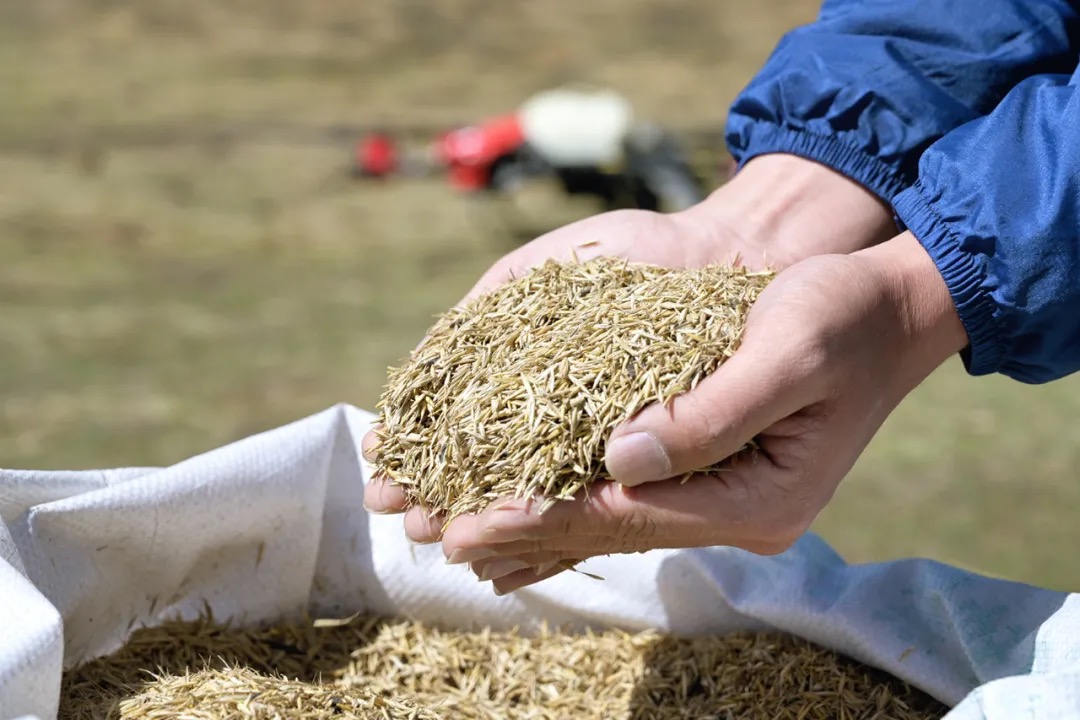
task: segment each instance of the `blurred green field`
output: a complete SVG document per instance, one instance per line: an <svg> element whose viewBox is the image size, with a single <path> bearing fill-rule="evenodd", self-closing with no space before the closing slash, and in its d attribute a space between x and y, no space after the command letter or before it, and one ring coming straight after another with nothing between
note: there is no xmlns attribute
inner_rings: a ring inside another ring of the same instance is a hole
<svg viewBox="0 0 1080 720"><path fill-rule="evenodd" d="M434 180L361 188L343 177L350 141L316 132L333 124L440 122L505 110L534 91L567 81L603 82L626 92L643 114L676 126L722 126L725 108L785 29L813 17L817 4L801 0L710 4L636 0L494 4L478 0L326 2L44 0L0 5L0 392L0 467L73 468L167 464L344 401L372 408L386 369L414 346L433 315L457 300L484 268L516 242L492 208L475 207ZM1077 589L1080 497L1080 443L1070 424L1080 413L1080 384L1072 381L1027 388L1003 379L971 379L953 362L922 387L895 413L816 528L854 561L921 555L1052 587ZM549 205L545 213L550 226L571 219L580 209ZM265 130L280 125L312 133L275 134Z"/></svg>

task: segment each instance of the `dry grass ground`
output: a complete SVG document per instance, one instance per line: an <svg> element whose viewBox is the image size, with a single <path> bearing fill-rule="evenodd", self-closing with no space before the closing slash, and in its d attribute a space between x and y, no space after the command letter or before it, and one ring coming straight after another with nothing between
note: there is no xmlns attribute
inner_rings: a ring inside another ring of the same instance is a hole
<svg viewBox="0 0 1080 720"><path fill-rule="evenodd" d="M812 18L817 4L803 0L704 3L616 0L492 3L480 0L324 2L42 0L0 4L0 98L0 466L66 468L169 463L343 401L372 407L388 366L412 348L434 315L456 300L490 262L516 242L487 214L433 181L361 189L342 178L351 138L327 131L338 124L443 122L506 109L533 91L571 79L604 82L626 91L643 113L677 126L721 126L727 104L787 28ZM1015 578L1076 588L1080 447L1071 425L1080 410L1080 387L1074 380L1032 389L1000 379L972 380L955 363L932 378L895 414L817 527L852 560L923 554ZM573 217L568 209L549 206L551 225Z"/></svg>

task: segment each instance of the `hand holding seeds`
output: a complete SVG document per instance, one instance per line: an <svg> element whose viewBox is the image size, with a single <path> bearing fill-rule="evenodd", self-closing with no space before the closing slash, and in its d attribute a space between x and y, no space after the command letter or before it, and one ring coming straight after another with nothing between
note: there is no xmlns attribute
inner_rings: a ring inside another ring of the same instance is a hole
<svg viewBox="0 0 1080 720"><path fill-rule="evenodd" d="M464 305L524 274L551 258L568 261L575 257L583 262L600 257L622 258L632 262L672 268L697 268L712 262L732 262L740 256L739 238L721 223L712 225L706 233L699 221L684 214L666 215L636 211L625 211L604 214L576 223L543 236L505 257L485 274L458 306ZM373 482L365 490L365 504L376 512L399 512L406 509L406 497L401 486L389 483ZM415 508L405 516L406 531L412 536L427 533L428 522L421 508ZM365 452L373 459L370 450L377 444L374 435L370 434L364 439Z"/></svg>
<svg viewBox="0 0 1080 720"><path fill-rule="evenodd" d="M561 261L609 256L674 268L697 268L709 264L741 264L753 269L781 269L804 258L823 253L847 253L884 242L896 234L891 208L856 183L826 167L793 155L773 154L755 157L731 180L698 205L680 213L661 215L639 211L608 212L548 233L504 257L483 275L466 297L467 301L552 258Z"/></svg>
<svg viewBox="0 0 1080 720"><path fill-rule="evenodd" d="M824 256L803 261L780 273L755 300L739 348L711 375L666 405L653 404L613 433L604 460L617 482L598 480L571 502L556 502L541 513L541 503L527 497L498 500L476 514L462 514L443 528L443 517L430 518L417 508L407 518L407 531L416 541L441 541L450 562L468 562L482 579L493 580L496 591L503 594L551 576L590 556L665 548L729 545L764 554L784 551L807 529L894 406L930 372L966 344L966 337L938 272L917 241L907 233L876 248L846 256ZM735 454L755 437L758 451L749 456ZM721 472L692 472L725 463ZM375 493L388 490L376 483Z"/></svg>
<svg viewBox="0 0 1080 720"><path fill-rule="evenodd" d="M857 283L865 297L844 285L874 267L874 256L837 258L792 269L753 314L747 337L757 340L736 354L748 310L768 278L713 264L747 256L758 266L766 256L759 245L747 246L720 215L693 214L610 213L553 232L505 258L483 277L461 306L441 320L406 368L394 372L383 400L383 444L365 437L365 453L392 482L373 481L365 489L365 503L376 512L406 511L405 532L422 543L442 539L450 561L471 563L475 572L503 592L549 577L589 556L654 548L728 544L762 553L786 548L814 518L892 405L880 404L875 386L848 389L881 410L875 424L858 415L857 402L838 403L833 396L849 378L851 357L824 353L825 338L843 337L864 357L882 348L857 347L900 315L884 283ZM602 281L545 268L507 289L504 283L551 257L567 260L614 255L632 260ZM837 248L875 244L881 234L880 209L867 204ZM761 451L753 459L737 453L756 437ZM758 214L749 227L784 227ZM668 275L655 266L703 269ZM795 216L802 205L788 197L782 202ZM892 362L902 354L890 345L882 359ZM553 335L551 325L571 329L573 337ZM542 305L562 293L562 305L546 309ZM610 355L590 367L589 352ZM852 208L866 199L840 195ZM447 413L449 397L465 399ZM659 301L651 309L642 307L642 297ZM820 239L808 238L810 247L821 250Z"/></svg>

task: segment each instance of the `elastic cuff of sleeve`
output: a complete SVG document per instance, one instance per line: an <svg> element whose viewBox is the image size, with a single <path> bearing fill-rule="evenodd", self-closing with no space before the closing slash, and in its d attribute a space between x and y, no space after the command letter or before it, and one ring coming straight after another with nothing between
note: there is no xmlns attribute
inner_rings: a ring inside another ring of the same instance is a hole
<svg viewBox="0 0 1080 720"><path fill-rule="evenodd" d="M1003 361L1004 349L995 315L996 305L991 295L982 285L986 277L985 260L982 256L963 250L962 241L932 205L930 194L920 181L894 199L894 209L897 215L924 247L936 265L947 286L969 339L969 345L960 355L970 375L987 375L998 371Z"/></svg>
<svg viewBox="0 0 1080 720"><path fill-rule="evenodd" d="M775 153L791 154L820 163L858 183L890 205L895 196L911 184L907 181L890 166L873 156L834 137L815 134L804 130L782 127L769 123L753 123L747 146L734 155L740 168L756 156Z"/></svg>

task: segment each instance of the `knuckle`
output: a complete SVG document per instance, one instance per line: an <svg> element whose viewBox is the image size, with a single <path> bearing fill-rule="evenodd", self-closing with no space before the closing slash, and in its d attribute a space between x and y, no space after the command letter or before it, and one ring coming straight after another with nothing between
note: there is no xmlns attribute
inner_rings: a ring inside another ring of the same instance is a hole
<svg viewBox="0 0 1080 720"><path fill-rule="evenodd" d="M562 537L570 535L574 527L574 519L569 511L570 507L560 508L551 509L544 513L530 512L522 518L518 527L520 537L526 540L541 541L554 537ZM539 541L534 543L539 550Z"/></svg>
<svg viewBox="0 0 1080 720"><path fill-rule="evenodd" d="M546 550L545 542L541 539L526 540L515 546L514 552L519 555L537 555L544 554Z"/></svg>
<svg viewBox="0 0 1080 720"><path fill-rule="evenodd" d="M733 423L730 418L725 417L724 413L704 402L691 393L681 398L682 402L676 401L674 420L679 424L684 436L685 447L693 457L688 459L696 461L700 458L710 456L715 449L726 440Z"/></svg>
<svg viewBox="0 0 1080 720"><path fill-rule="evenodd" d="M698 405L693 415L692 419L699 431L695 442L696 448L699 452L708 452L725 439L729 433L731 422L713 408L706 408Z"/></svg>
<svg viewBox="0 0 1080 720"><path fill-rule="evenodd" d="M814 333L800 343L801 366L806 371L813 371L828 366L835 353L831 336L827 334Z"/></svg>
<svg viewBox="0 0 1080 720"><path fill-rule="evenodd" d="M562 537L570 535L574 527L574 520L572 515L568 512L562 513L553 513L548 523L550 535L556 537Z"/></svg>
<svg viewBox="0 0 1080 720"><path fill-rule="evenodd" d="M512 528L513 534L525 541L533 541L541 539L548 536L550 532L547 528L547 524L542 517L529 513L516 518Z"/></svg>
<svg viewBox="0 0 1080 720"><path fill-rule="evenodd" d="M816 387L816 381L820 381L827 377L831 368L836 365L833 359L835 355L828 338L815 334L793 344L792 351L783 364L784 370L784 380L786 384L795 383L802 384L811 383Z"/></svg>
<svg viewBox="0 0 1080 720"><path fill-rule="evenodd" d="M646 514L638 512L632 512L618 518L615 529L615 535L619 545L624 551L635 551L648 544L648 541L655 537L657 533L657 524L655 520Z"/></svg>
<svg viewBox="0 0 1080 720"><path fill-rule="evenodd" d="M486 543L504 542L531 539L538 536L538 525L540 520L534 512L530 512L528 507L517 501L513 501L502 504L498 502L485 510L479 515L481 532L479 534L482 541Z"/></svg>

